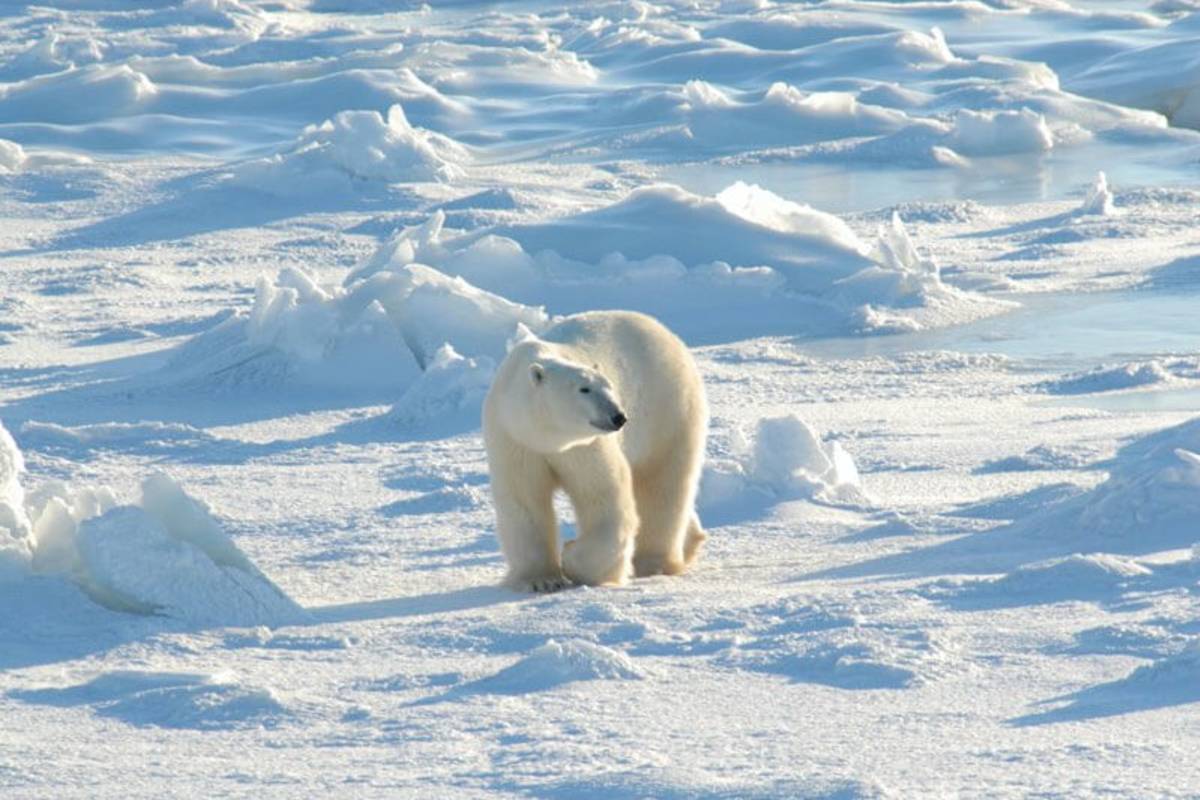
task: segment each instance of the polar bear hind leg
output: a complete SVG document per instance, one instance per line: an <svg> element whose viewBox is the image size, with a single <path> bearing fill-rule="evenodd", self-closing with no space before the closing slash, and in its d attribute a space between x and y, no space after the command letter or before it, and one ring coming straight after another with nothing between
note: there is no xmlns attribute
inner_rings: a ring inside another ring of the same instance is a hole
<svg viewBox="0 0 1200 800"><path fill-rule="evenodd" d="M694 559L705 537L694 510L696 480L685 473L694 470L698 460L692 444L673 448L667 456L640 467L634 474L634 487L640 525L635 545L634 570L638 577L660 574L673 575L682 573Z"/></svg>

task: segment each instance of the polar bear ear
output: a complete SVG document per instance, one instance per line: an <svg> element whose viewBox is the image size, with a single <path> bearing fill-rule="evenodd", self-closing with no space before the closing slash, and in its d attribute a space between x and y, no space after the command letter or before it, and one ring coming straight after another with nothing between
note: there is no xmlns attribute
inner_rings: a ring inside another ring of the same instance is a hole
<svg viewBox="0 0 1200 800"><path fill-rule="evenodd" d="M543 366L539 363L534 363L530 365L529 370L530 377L534 385L539 385L545 380L545 371Z"/></svg>
<svg viewBox="0 0 1200 800"><path fill-rule="evenodd" d="M507 342L507 350L511 351L515 346L527 341L537 341L537 337L524 323L518 322L514 332Z"/></svg>

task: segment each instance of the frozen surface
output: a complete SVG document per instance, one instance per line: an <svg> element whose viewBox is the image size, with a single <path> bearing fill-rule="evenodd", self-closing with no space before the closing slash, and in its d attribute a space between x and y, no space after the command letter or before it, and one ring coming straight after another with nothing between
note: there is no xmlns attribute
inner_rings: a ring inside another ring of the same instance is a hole
<svg viewBox="0 0 1200 800"><path fill-rule="evenodd" d="M1200 9L1194 1L916 2L387 2L383 0L18 0L0 4L0 725L0 797L243 796L655 798L1194 797L1200 789L1200 421ZM629 307L659 316L692 346L710 398L711 433L697 510L711 538L689 575L533 597L504 590L479 422L481 401L510 339L571 312Z"/></svg>

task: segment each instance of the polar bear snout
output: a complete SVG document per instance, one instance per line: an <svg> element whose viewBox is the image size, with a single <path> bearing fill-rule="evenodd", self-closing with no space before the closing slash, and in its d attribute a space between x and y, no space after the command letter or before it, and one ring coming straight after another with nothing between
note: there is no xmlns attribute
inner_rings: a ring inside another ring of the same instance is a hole
<svg viewBox="0 0 1200 800"><path fill-rule="evenodd" d="M616 410L605 420L599 422L593 421L592 426L606 432L615 432L621 429L625 425L628 420L625 414L621 410Z"/></svg>

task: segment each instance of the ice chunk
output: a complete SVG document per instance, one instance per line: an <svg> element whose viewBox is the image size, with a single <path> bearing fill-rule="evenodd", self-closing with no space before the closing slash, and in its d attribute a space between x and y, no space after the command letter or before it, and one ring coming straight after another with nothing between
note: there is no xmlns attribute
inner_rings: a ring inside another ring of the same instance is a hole
<svg viewBox="0 0 1200 800"><path fill-rule="evenodd" d="M1109 188L1105 172L1099 171L1094 182L1077 213L1087 215L1102 215L1106 216L1115 214L1114 197Z"/></svg>
<svg viewBox="0 0 1200 800"><path fill-rule="evenodd" d="M17 143L4 139L0 139L0 174L20 171L27 159L24 149Z"/></svg>
<svg viewBox="0 0 1200 800"><path fill-rule="evenodd" d="M391 410L389 417L401 425L424 424L447 421L465 414L474 422L478 422L478 413L490 385L496 362L485 356L474 358L463 357L449 344L443 344L434 354L432 359L416 382L408 388ZM518 323L519 327L528 330Z"/></svg>
<svg viewBox="0 0 1200 800"><path fill-rule="evenodd" d="M415 182L449 182L464 175L462 165L470 158L464 147L448 137L411 125L399 103L389 109L386 118L377 111L345 111L317 125L309 125L287 150L270 157L243 163L233 174L235 184L284 196L298 193L315 194L331 190L342 191L352 190L357 180L384 184Z"/></svg>
<svg viewBox="0 0 1200 800"><path fill-rule="evenodd" d="M32 525L25 509L25 495L21 482L24 465L22 454L6 428L0 422L0 581L21 574L22 568L28 565L32 555L30 538Z"/></svg>
<svg viewBox="0 0 1200 800"><path fill-rule="evenodd" d="M971 157L1048 151L1054 146L1054 137L1043 115L1025 108L1015 111L974 111L962 108L954 117L952 131L947 139L947 145L957 153Z"/></svg>
<svg viewBox="0 0 1200 800"><path fill-rule="evenodd" d="M723 506L739 502L748 491L766 495L779 500L806 499L837 505L865 505L869 503L853 458L838 442L823 442L812 426L794 415L759 419L752 437L740 434L733 443L733 459L727 462L716 462L706 467L701 490L701 501L707 506Z"/></svg>
<svg viewBox="0 0 1200 800"><path fill-rule="evenodd" d="M361 277L344 286L322 287L300 269L287 268L274 279L259 277L253 309L191 339L178 349L165 375L259 386L292 383L337 391L407 389L430 364L443 343L469 358L483 356L496 361L504 356L505 343L518 324L542 331L550 321L543 309L519 304L418 263L395 264L397 249L407 246L404 240L385 245L369 265L356 271Z"/></svg>

